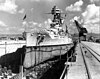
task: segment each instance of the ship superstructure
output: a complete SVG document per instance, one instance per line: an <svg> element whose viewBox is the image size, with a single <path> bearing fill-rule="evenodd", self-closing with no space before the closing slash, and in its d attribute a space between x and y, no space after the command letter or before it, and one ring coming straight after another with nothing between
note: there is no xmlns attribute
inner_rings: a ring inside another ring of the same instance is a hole
<svg viewBox="0 0 100 79"><path fill-rule="evenodd" d="M46 14L50 14L53 15L53 19L51 25L50 23L50 28L46 29L42 29L42 31L38 31L38 32L35 31L31 32L27 32L26 36L27 35L26 39L27 41L27 46L35 46L39 44L40 45L53 45L51 44L55 45L62 44L72 43L72 39L68 37L68 33L67 26L64 19L66 18L61 16L63 13L62 14L60 9L59 9L55 6L54 6L51 11L52 12ZM66 14L65 15L66 17Z"/></svg>

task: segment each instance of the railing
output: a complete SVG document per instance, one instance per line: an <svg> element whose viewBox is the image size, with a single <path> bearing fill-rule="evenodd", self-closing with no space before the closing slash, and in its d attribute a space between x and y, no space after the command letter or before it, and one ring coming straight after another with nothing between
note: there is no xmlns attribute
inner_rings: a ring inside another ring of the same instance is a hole
<svg viewBox="0 0 100 79"><path fill-rule="evenodd" d="M65 67L60 77L60 79L64 79L65 77L65 75L66 77L68 73L68 69L69 67L71 62L68 62L70 58L72 58L73 55L71 53L71 56L69 58L67 54L67 57L68 58L67 61L65 63Z"/></svg>

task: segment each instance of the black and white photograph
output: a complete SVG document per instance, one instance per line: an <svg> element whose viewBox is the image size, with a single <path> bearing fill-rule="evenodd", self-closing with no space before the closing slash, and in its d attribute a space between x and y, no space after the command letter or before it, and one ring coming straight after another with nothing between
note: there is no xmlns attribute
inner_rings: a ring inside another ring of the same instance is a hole
<svg viewBox="0 0 100 79"><path fill-rule="evenodd" d="M100 0L0 0L0 79L100 79Z"/></svg>

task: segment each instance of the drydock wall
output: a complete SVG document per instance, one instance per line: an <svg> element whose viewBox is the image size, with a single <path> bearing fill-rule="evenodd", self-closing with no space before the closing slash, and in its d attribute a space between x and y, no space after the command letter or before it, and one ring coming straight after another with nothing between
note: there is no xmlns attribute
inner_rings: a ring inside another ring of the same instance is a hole
<svg viewBox="0 0 100 79"><path fill-rule="evenodd" d="M27 48L24 46L21 48L17 49L17 51L9 54L3 55L5 56L0 57L0 64L3 66L5 66L9 68L10 65L10 69L11 68L13 72L18 73L19 71L19 66L23 63L25 67L25 62L26 64L26 68L27 67L33 66L35 63L34 58L35 60L34 56L35 58L34 54L35 55L34 51L34 47L31 47ZM36 60L37 58L36 63L39 64L37 63L42 63L42 61L49 61L47 60L51 59L55 57L60 58L60 53L61 51L61 55L66 55L67 52L70 56L70 54L74 48L73 45L74 44L72 44L68 45L60 46L56 47L58 46L53 47L52 46L50 50L50 47L48 47L37 49L38 51L35 52L38 52L38 53L36 53ZM40 50L42 50L40 51L44 53L40 53L39 54L39 49ZM27 63L30 62L29 66ZM51 51L52 48L52 53ZM22 60L21 58L22 56ZM32 59L32 63L31 61ZM31 57L33 58L30 58Z"/></svg>

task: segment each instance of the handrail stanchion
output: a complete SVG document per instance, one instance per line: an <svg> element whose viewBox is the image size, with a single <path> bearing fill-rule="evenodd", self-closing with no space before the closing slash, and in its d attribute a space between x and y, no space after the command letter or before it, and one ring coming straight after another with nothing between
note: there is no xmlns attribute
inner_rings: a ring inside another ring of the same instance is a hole
<svg viewBox="0 0 100 79"><path fill-rule="evenodd" d="M65 79L63 78L68 79L67 77L68 73L69 63L66 62L65 65L65 67L62 74L61 73L60 79Z"/></svg>
<svg viewBox="0 0 100 79"><path fill-rule="evenodd" d="M60 45L60 61L61 59L61 53L62 47Z"/></svg>

